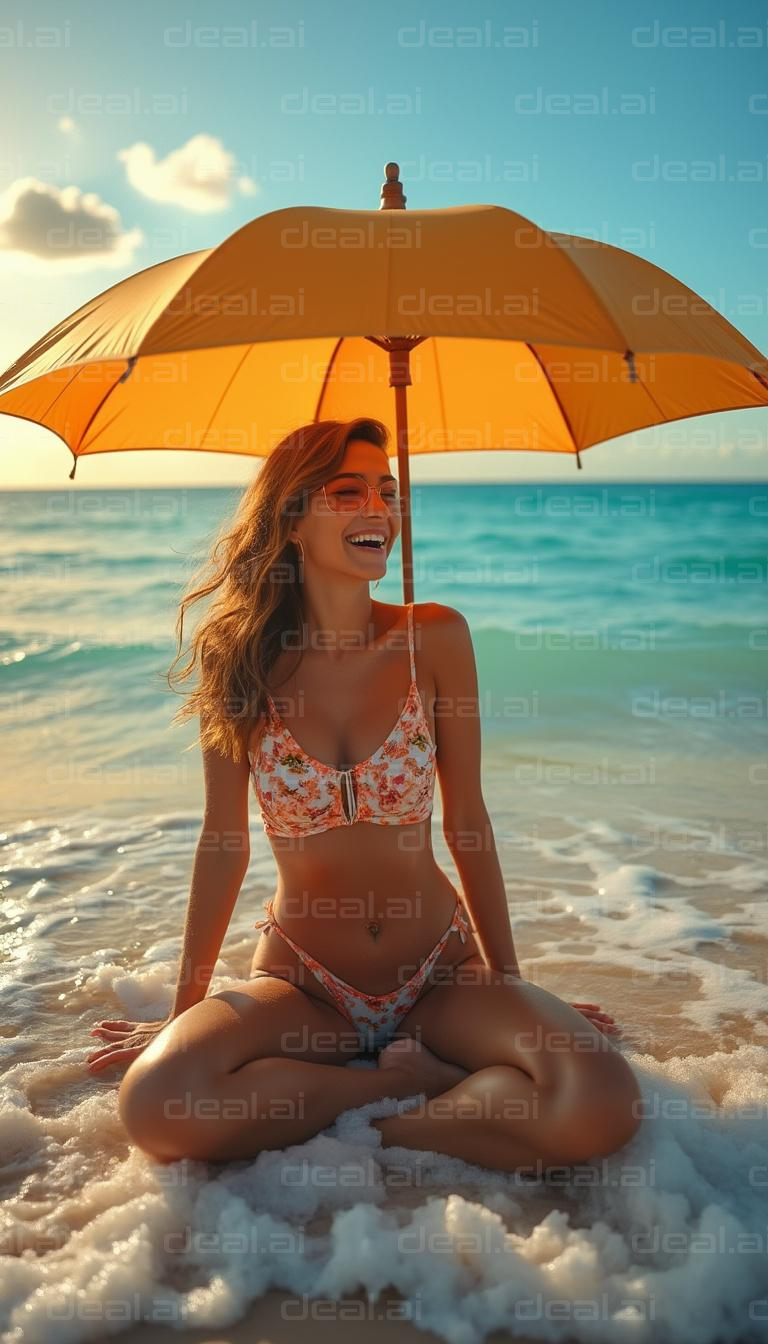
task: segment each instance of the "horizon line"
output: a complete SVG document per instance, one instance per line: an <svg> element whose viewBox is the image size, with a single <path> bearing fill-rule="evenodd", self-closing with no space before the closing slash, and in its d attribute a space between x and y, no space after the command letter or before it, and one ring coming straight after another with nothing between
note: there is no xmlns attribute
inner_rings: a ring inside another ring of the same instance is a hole
<svg viewBox="0 0 768 1344"><path fill-rule="evenodd" d="M411 485L493 485L559 485L566 484L619 485L623 484L648 485L768 485L768 476L763 479L740 476L709 476L701 477L679 476L652 476L631 478L620 476L594 477L590 482L574 480L565 481L565 477L551 477L547 480L528 480L524 477L514 481L507 477L487 478L480 480L464 480L454 477L443 480L411 481ZM103 482L99 485L86 485L84 480L65 485L35 485L30 482L25 485L0 484L0 492L11 493L17 489L29 491L93 491L101 489L191 489L198 492L207 489L230 489L249 486L250 481L191 481L186 483L173 481L121 481Z"/></svg>
<svg viewBox="0 0 768 1344"><path fill-rule="evenodd" d="M536 480L532 479L454 479L411 482L411 487L452 486L544 485L629 484L681 485L732 484L768 485L768 479L736 477L676 478L662 478L654 477L633 479L617 477L595 479L588 481L557 479ZM209 482L205 483L141 482L112 482L92 485L81 483L65 485L0 484L0 493L58 491L79 492L97 490L144 489L190 490L247 488L249 482Z"/></svg>

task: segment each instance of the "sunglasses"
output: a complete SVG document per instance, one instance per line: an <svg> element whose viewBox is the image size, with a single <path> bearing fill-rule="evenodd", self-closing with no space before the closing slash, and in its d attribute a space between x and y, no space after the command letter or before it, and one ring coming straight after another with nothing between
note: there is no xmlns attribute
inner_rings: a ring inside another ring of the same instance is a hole
<svg viewBox="0 0 768 1344"><path fill-rule="evenodd" d="M334 512L357 512L366 507L373 490L377 491L381 500L391 512L399 512L401 501L397 482L389 481L379 486L373 486L363 480L355 481L347 480L322 486L322 492L328 508Z"/></svg>

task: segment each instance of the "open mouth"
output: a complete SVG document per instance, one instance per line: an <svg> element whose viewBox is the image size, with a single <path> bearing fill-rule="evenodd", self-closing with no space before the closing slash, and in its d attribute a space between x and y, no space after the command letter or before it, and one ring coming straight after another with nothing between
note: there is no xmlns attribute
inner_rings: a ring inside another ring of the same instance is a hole
<svg viewBox="0 0 768 1344"><path fill-rule="evenodd" d="M356 549L360 550L385 551L385 538L378 536L362 534L355 539L345 538L345 541Z"/></svg>

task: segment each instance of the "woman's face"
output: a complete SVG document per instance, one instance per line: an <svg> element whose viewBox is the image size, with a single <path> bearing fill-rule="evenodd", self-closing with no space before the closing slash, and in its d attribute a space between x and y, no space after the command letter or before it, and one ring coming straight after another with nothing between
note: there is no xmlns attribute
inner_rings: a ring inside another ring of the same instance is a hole
<svg viewBox="0 0 768 1344"><path fill-rule="evenodd" d="M299 520L291 533L292 539L299 538L304 549L304 571L315 568L375 582L386 573L387 558L401 530L400 512L395 503L398 497L397 483L384 450L364 440L352 440L348 445L342 462L322 489L315 490L310 496L306 515ZM375 534L383 539L381 545L354 543L349 539L360 533ZM364 498L366 484L380 487L382 498L376 490L371 490L366 503Z"/></svg>

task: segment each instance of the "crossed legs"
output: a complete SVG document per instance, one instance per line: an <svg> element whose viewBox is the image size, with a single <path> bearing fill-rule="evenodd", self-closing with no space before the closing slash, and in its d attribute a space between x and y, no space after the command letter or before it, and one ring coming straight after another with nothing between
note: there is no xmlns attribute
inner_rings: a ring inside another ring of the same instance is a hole
<svg viewBox="0 0 768 1344"><path fill-rule="evenodd" d="M235 988L210 995L169 1023L127 1069L117 1094L120 1117L134 1144L163 1163L185 1157L213 1161L252 1157L264 1149L281 1149L304 1141L333 1123L339 1113L383 1096L406 1097L416 1091L409 1069L349 1069L343 1066L361 1052L358 1033L337 1011L284 979L264 975Z"/></svg>
<svg viewBox="0 0 768 1344"><path fill-rule="evenodd" d="M402 1021L399 1028L439 1057L467 1069L467 1075L438 1096L424 1100L418 1108L370 1122L382 1135L382 1143L438 1152L497 1169L513 1171L532 1163L559 1164L609 1154L624 1146L639 1128L641 1092L631 1067L615 1045L574 1008L540 986L490 970L479 958L468 958L457 968L451 983L432 987ZM395 1042L379 1055L379 1067L389 1068L407 1043Z"/></svg>
<svg viewBox="0 0 768 1344"><path fill-rule="evenodd" d="M498 1169L513 1171L538 1159L557 1164L611 1152L624 1145L639 1126L639 1090L630 1066L612 1043L574 1009L540 987L490 971L478 958L457 967L452 983L432 986L400 1023L398 1037L408 1036L467 1074L447 1087L427 1087L420 1107L373 1122L386 1144L439 1152ZM185 1157L227 1161L302 1142L333 1123L339 1113L385 1096L403 1098L422 1091L417 1059L397 1061L397 1043L383 1050L376 1070L343 1067L360 1050L356 1032L334 1009L284 980L265 976L210 996L173 1021L128 1068L119 1091L120 1116L135 1144L161 1162Z"/></svg>

